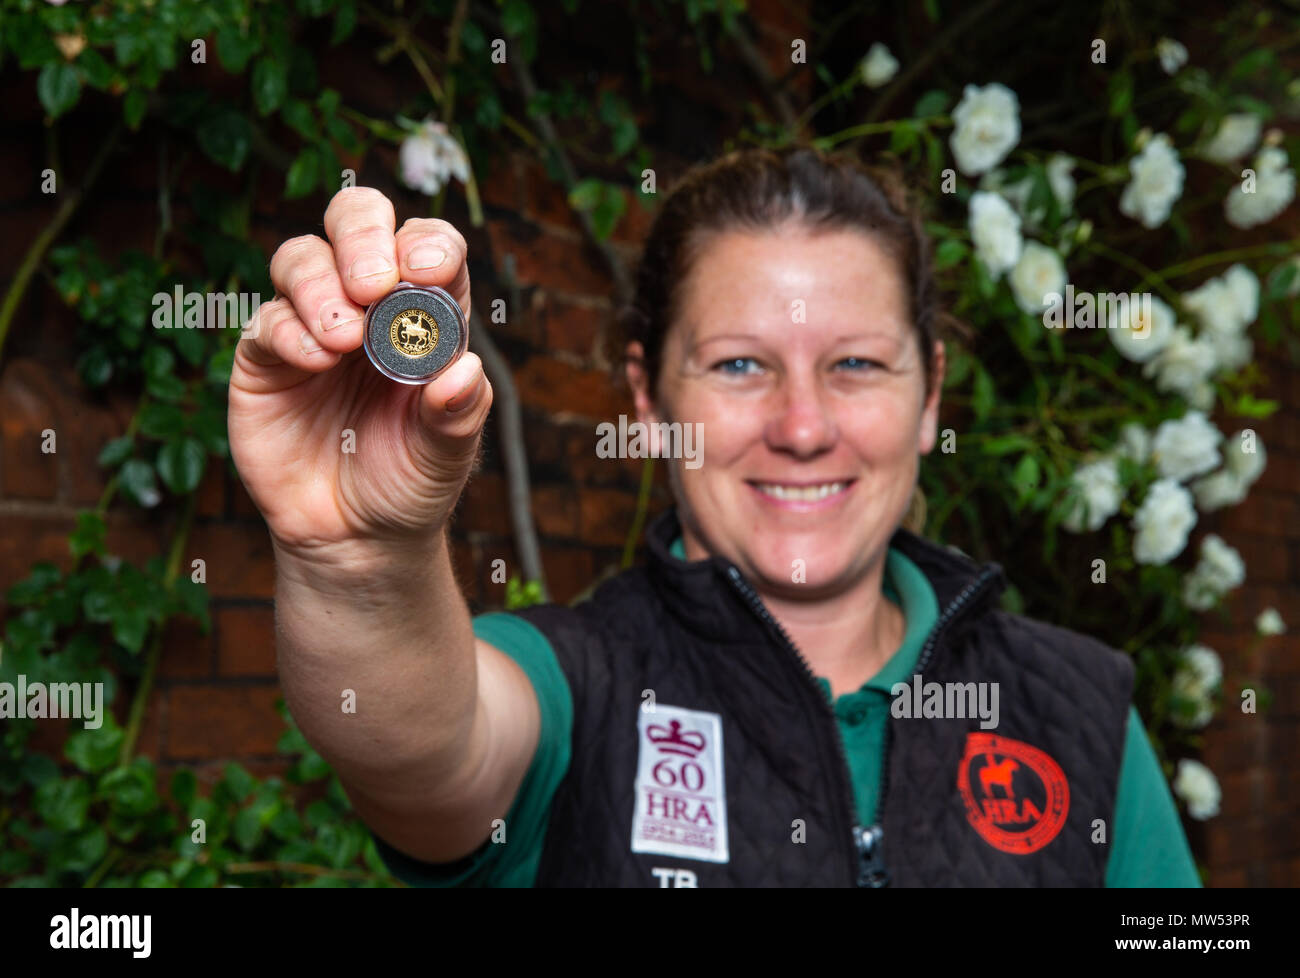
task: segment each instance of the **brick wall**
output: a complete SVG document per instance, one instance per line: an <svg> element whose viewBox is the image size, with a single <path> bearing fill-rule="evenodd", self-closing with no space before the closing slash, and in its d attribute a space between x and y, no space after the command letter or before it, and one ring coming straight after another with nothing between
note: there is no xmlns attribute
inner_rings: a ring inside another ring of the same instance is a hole
<svg viewBox="0 0 1300 978"><path fill-rule="evenodd" d="M487 224L472 229L462 212L447 215L469 238L475 304L486 309L508 256L513 256L520 296L505 325L487 327L511 363L525 412L533 507L552 596L566 602L618 560L634 510L640 463L596 459L594 422L633 412L628 395L609 383L609 351L605 348L613 286L600 255L586 243L563 198L533 157L521 154L499 158L479 178ZM1274 693L1272 710L1251 717L1229 708L1209 727L1205 757L1224 787L1223 815L1189 830L1219 885L1300 885L1300 493L1300 390L1286 361L1269 360L1270 396L1283 401L1283 411L1255 426L1269 452L1269 466L1247 503L1203 524L1243 552L1249 581L1232 599L1233 624L1209 615L1204 641L1223 654L1230 691L1236 682L1259 681ZM206 475L183 566L196 556L206 560L214 626L210 635L176 625L167 634L156 691L139 746L167 768L184 762L209 779L231 758L260 774L284 770L274 746L283 725L272 706L280 694L274 668L271 549L263 523L230 467L213 466ZM70 566L65 540L78 509L94 505L105 485L94 459L105 441L124 431L133 405L119 398L96 399L77 385L64 339L76 323L39 276L25 299L0 367L0 588L6 588L39 559ZM689 54L683 66L657 65L656 118L643 120L662 188L693 160L717 151L716 135L736 131L743 79L720 75L697 84L698 67ZM33 84L9 71L0 98L17 113L0 156L0 210L8 233L0 236L0 268L11 270L52 213L54 204L36 190L43 135ZM505 588L489 579L494 558L519 568L505 524L506 488L491 421L482 471L473 479L455 518L454 559L468 599L475 611L500 606ZM147 131L107 167L96 194L63 235L92 234L105 248L151 248L155 218L154 143ZM403 100L394 75L375 66L365 49L346 47L321 64L322 83L345 90L361 110L382 117ZM281 174L263 167L253 234L268 256L288 236L320 230L324 200L280 203ZM109 515L109 549L137 562L164 551L172 520L118 504ZM427 213L425 200L394 186L395 152L383 149L351 161L360 182L382 188L395 202L399 220ZM74 175L94 151L103 130L92 124L61 127L62 153ZM1269 604L1280 609L1292 627L1290 634L1251 644L1252 618ZM633 201L629 217L614 237L614 247L629 261L649 219ZM780 39L795 28L784 5L770 4L763 23ZM58 453L41 454L40 431L58 431ZM222 175L196 158L192 164L208 181L221 182ZM654 509L669 501L660 470Z"/></svg>

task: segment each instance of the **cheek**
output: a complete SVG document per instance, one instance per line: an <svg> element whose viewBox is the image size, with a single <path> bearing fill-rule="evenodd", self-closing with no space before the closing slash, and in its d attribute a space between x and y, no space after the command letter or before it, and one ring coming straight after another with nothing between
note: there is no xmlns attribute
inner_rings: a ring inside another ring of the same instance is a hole
<svg viewBox="0 0 1300 978"><path fill-rule="evenodd" d="M922 406L901 398L881 399L868 403L861 403L841 413L841 432L845 439L865 458L881 461L910 458L920 452L919 428Z"/></svg>

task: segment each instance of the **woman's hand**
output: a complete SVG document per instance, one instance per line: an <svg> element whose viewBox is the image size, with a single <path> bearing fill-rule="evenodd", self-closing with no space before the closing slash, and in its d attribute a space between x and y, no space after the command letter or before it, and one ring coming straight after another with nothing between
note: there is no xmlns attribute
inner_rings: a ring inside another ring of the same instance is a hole
<svg viewBox="0 0 1300 978"><path fill-rule="evenodd" d="M229 391L229 442L239 474L280 548L305 556L347 549L353 544L388 546L423 541L442 532L476 457L479 435L493 399L478 356L468 353L425 387L400 384L378 373L361 349L365 308L403 281L446 288L470 317L470 288L464 238L450 223L434 219L410 219L396 232L393 203L373 187L343 189L331 201L323 218L328 241L311 234L284 241L271 260L270 273L279 297L260 306L237 345Z"/></svg>

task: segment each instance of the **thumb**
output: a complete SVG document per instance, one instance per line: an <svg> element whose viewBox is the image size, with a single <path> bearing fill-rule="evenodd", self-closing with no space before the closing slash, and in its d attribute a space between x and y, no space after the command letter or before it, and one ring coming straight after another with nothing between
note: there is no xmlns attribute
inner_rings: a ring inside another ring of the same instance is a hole
<svg viewBox="0 0 1300 978"><path fill-rule="evenodd" d="M413 426L411 451L423 470L442 479L451 480L466 475L477 453L478 439L492 404L492 390L479 357L471 352L467 352L440 376L424 387L418 400L418 423Z"/></svg>

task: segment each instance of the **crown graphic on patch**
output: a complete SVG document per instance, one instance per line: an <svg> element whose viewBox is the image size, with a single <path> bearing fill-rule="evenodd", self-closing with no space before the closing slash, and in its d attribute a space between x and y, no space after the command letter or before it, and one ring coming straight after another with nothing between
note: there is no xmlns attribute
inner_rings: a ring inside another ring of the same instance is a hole
<svg viewBox="0 0 1300 978"><path fill-rule="evenodd" d="M647 734L650 741L655 744L659 751L673 753L694 758L704 749L706 742L704 735L699 732L682 733L680 721L673 719L668 728L657 725L650 725L647 729Z"/></svg>

